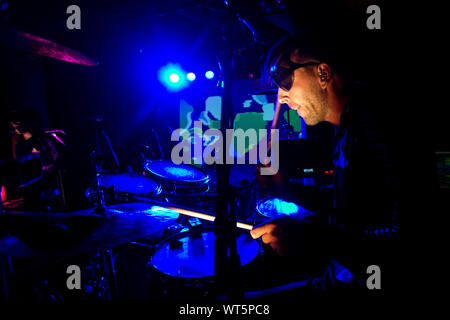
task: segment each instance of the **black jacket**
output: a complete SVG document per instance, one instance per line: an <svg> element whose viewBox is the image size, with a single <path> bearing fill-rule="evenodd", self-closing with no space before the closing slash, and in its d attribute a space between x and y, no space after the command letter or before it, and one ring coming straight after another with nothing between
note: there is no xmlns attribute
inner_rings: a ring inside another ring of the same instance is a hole
<svg viewBox="0 0 450 320"><path fill-rule="evenodd" d="M366 90L360 89L352 94L352 98L346 105L341 116L340 125L336 130L334 154L333 158L335 173L335 205L334 222L341 240L336 242L337 248L336 252L340 252L340 262L355 266L361 272L365 272L366 267L371 264L380 264L392 262L392 257L399 256L398 247L399 239L402 229L401 173L399 149L395 147L399 143L390 122L388 103L377 102L374 95Z"/></svg>

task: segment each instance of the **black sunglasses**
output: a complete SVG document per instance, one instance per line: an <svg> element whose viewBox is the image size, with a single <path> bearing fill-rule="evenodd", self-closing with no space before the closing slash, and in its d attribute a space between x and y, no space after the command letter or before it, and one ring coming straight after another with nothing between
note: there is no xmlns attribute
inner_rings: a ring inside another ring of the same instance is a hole
<svg viewBox="0 0 450 320"><path fill-rule="evenodd" d="M299 68L314 65L320 64L320 62L309 62L301 64L297 64L289 60L288 59L289 67L282 67L278 65L272 73L272 78L275 84L279 87L286 91L290 90L293 84L293 71Z"/></svg>

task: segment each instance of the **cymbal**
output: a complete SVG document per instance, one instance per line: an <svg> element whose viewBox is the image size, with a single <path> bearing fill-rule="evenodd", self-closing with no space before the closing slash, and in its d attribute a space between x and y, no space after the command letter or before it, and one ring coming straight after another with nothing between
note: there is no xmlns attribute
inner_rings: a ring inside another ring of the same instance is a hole
<svg viewBox="0 0 450 320"><path fill-rule="evenodd" d="M0 45L6 46L14 49L20 51L36 55L43 56L62 61L89 66L94 66L98 65L98 62L76 51L62 45L29 33L24 32L2 24L0 24Z"/></svg>
<svg viewBox="0 0 450 320"><path fill-rule="evenodd" d="M152 204L144 203L128 203L105 207L104 216L96 214L93 209L67 213L25 212L11 212L0 214L0 224L5 234L0 237L0 253L15 257L28 258L41 258L66 257L81 253L112 247L140 239L163 230L175 222L178 217L179 213Z"/></svg>

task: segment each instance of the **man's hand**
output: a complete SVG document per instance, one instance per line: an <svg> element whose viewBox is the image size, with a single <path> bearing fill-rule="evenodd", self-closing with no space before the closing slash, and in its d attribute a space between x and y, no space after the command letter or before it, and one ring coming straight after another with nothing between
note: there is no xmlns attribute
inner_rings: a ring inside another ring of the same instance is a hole
<svg viewBox="0 0 450 320"><path fill-rule="evenodd" d="M261 225L255 227L250 231L251 235L254 239L261 237L263 243L268 244L281 256L301 256L306 252L305 249L311 242L310 235L313 228L312 224L308 221L298 218L294 218L285 216L283 217L275 218Z"/></svg>
<svg viewBox="0 0 450 320"><path fill-rule="evenodd" d="M261 167L269 168L259 163L256 168L256 180L258 187L269 192L279 192L281 193L289 188L289 179L285 173L281 169L276 172L272 175L261 175Z"/></svg>

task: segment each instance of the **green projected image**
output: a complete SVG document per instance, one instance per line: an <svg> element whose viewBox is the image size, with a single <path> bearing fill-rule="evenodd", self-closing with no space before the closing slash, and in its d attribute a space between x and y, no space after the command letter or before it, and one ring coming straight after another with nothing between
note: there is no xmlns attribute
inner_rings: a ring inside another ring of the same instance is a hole
<svg viewBox="0 0 450 320"><path fill-rule="evenodd" d="M265 138L270 131L275 111L275 95L251 94L259 91L255 88L259 82L258 80L238 80L233 83L232 90L232 97L234 113L234 129L241 129L245 132L249 129L254 129L257 133L257 143L252 142L246 136L245 154L238 153L238 150L230 150L233 154L235 158L243 157L247 158L248 152L257 146L262 140L267 141ZM191 105L188 100L181 99L179 118L180 128L185 129L184 133L189 135L190 143L192 148L195 141L202 141L203 148L214 142L219 137L205 135L204 132L209 129L220 129L221 114L222 108L222 100L220 96L210 96L205 98L203 105ZM287 106L283 106L281 112L277 126L280 131L280 139L288 139L287 134L281 129L289 125L291 129L289 134L289 138L302 138L302 120L297 114L295 110L287 110ZM194 121L201 121L202 125L201 133L198 129L194 130ZM260 133L259 129L266 129Z"/></svg>
<svg viewBox="0 0 450 320"><path fill-rule="evenodd" d="M301 132L302 134L302 124L301 119L298 115L296 111L296 110L289 109L289 110L284 112L283 114L283 118L287 124L288 122L288 111L289 113L289 123L292 127L293 125L293 131L299 133L296 138L300 138L302 137Z"/></svg>

